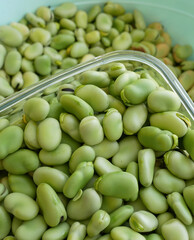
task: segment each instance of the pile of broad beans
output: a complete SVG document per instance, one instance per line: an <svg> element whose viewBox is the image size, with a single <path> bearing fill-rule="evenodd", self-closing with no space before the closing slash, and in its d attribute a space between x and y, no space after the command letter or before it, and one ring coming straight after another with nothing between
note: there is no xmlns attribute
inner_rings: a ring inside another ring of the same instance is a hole
<svg viewBox="0 0 194 240"><path fill-rule="evenodd" d="M44 6L38 8L35 13L27 13L20 22L13 22L9 25L0 27L0 101L17 91L37 82L41 79L49 75L91 59L102 54L116 50L125 50L129 49L141 51L155 56L163 61L172 70L192 99L194 101L194 61L187 61L187 59L192 53L192 48L188 45L178 45L172 46L171 36L165 30L161 23L155 21L147 26L141 12L135 9L133 13L127 12L120 4L109 2L102 7L98 5L93 6L88 12L79 9L72 3L65 3L53 9Z"/></svg>
<svg viewBox="0 0 194 240"><path fill-rule="evenodd" d="M105 240L194 240L194 132L191 128L191 121L180 111L181 103L177 95L173 92L158 85L158 79L155 73L137 64L115 62L104 66L84 72L72 79L70 83L62 84L55 93L55 88L49 90L49 94L27 100L24 104L22 114L0 119L0 239L7 240Z"/></svg>

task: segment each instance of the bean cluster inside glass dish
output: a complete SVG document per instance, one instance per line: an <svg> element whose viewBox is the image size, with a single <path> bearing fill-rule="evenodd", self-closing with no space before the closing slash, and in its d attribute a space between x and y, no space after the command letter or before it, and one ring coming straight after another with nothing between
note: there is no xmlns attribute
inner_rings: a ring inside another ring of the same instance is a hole
<svg viewBox="0 0 194 240"><path fill-rule="evenodd" d="M47 88L41 96L37 96L26 100L21 110L0 120L0 172L1 176L0 191L0 239L34 240L43 239L91 240L95 239L106 240L156 240L160 239L192 240L194 228L193 218L194 214L194 130L192 130L192 121L181 110L181 102L177 94L161 85L161 80L156 73L140 63L124 61L126 62L115 62L91 69L68 79L68 83Z"/></svg>

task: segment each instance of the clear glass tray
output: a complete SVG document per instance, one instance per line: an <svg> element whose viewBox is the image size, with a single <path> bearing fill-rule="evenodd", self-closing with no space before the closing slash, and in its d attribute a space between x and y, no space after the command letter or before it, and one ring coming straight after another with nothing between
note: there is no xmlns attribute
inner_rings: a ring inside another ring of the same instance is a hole
<svg viewBox="0 0 194 240"><path fill-rule="evenodd" d="M177 93L181 100L182 104L180 111L192 120L192 124L194 120L194 104L180 83L170 69L162 62L156 58L150 55L140 52L129 50L125 51L117 51L105 54L101 56L97 57L92 60L78 65L67 70L64 70L54 75L50 76L31 86L8 97L0 103L0 117L6 117L21 110L25 100L36 95L41 95L45 89L52 86L56 84L68 82L69 78L93 68L99 67L109 63L116 62L129 61L138 62L144 64L149 68L153 70L157 75L157 80L159 83L159 85L171 90Z"/></svg>

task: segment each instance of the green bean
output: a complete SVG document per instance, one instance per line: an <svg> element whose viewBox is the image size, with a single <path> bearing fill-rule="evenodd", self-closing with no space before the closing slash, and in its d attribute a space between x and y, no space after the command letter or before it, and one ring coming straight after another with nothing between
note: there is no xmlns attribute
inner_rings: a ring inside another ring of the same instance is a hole
<svg viewBox="0 0 194 240"><path fill-rule="evenodd" d="M12 225L11 228L13 234L15 235L16 231L20 225L21 225L23 221L19 219L14 216L12 221Z"/></svg>
<svg viewBox="0 0 194 240"><path fill-rule="evenodd" d="M8 235L11 229L11 218L7 211L6 210L3 206L0 206L0 239L2 239Z"/></svg>
<svg viewBox="0 0 194 240"><path fill-rule="evenodd" d="M117 209L122 206L123 202L123 200L119 198L110 197L106 196L103 196L101 209L105 211L110 214L111 213Z"/></svg>
<svg viewBox="0 0 194 240"><path fill-rule="evenodd" d="M54 168L49 167L45 166L41 167L40 167L34 171L33 176L33 180L36 185L40 185L42 183L46 183L50 185L56 192L62 192L64 184L65 184L68 178L68 176L61 171Z"/></svg>
<svg viewBox="0 0 194 240"><path fill-rule="evenodd" d="M9 154L5 159L4 157L3 164L4 167L9 173L14 174L24 174L34 170L38 168L39 166L39 161L37 153L31 150L27 149L19 149L19 150L11 154Z"/></svg>
<svg viewBox="0 0 194 240"><path fill-rule="evenodd" d="M27 235L29 240L36 240L40 239L43 234L47 228L47 226L45 222L43 217L40 214L33 219L28 221L24 221L17 229L15 235L16 236L18 240L22 240L26 239Z"/></svg>
<svg viewBox="0 0 194 240"><path fill-rule="evenodd" d="M0 131L0 143L1 141L0 148L0 159L3 159L10 154L16 151L21 147L23 140L23 132L21 128L17 126L9 126Z"/></svg>
<svg viewBox="0 0 194 240"><path fill-rule="evenodd" d="M111 2L110 2L106 3L106 4L103 9L104 11L105 12L113 16L119 16L125 13L125 9L119 4Z"/></svg>
<svg viewBox="0 0 194 240"><path fill-rule="evenodd" d="M176 191L182 193L184 188L185 188L185 183L183 180L176 177L172 174L166 169L160 169L158 170L157 170L154 176L153 182L155 187L161 192L165 194L169 194Z"/></svg>
<svg viewBox="0 0 194 240"><path fill-rule="evenodd" d="M89 53L95 56L95 57L105 54L105 51L102 47L98 46L94 46L96 47L92 47L89 49Z"/></svg>
<svg viewBox="0 0 194 240"><path fill-rule="evenodd" d="M113 156L112 161L113 164L121 168L127 168L127 166L130 162L135 161L137 161L138 157L138 153L142 148L136 136L127 136L129 137L124 137L119 143L119 149L115 155Z"/></svg>
<svg viewBox="0 0 194 240"><path fill-rule="evenodd" d="M88 116L84 118L83 118L80 123L79 127L79 131L82 139L83 139L84 143L91 146L101 143L103 141L104 137L103 129L100 123L96 117L94 116Z"/></svg>
<svg viewBox="0 0 194 240"><path fill-rule="evenodd" d="M83 162L79 164L76 169L73 173L67 180L64 185L63 189L63 193L66 197L70 198L74 198L78 193L89 181L92 178L94 174L94 168L93 163L89 162Z"/></svg>
<svg viewBox="0 0 194 240"><path fill-rule="evenodd" d="M145 123L146 122L148 113L145 104L138 104L140 105L131 106L127 108L123 116L123 123L124 133L127 135L132 135L138 132Z"/></svg>
<svg viewBox="0 0 194 240"><path fill-rule="evenodd" d="M29 36L29 28L25 25L20 23L14 22L13 22L9 25L16 29L22 34L24 42Z"/></svg>
<svg viewBox="0 0 194 240"><path fill-rule="evenodd" d="M21 67L22 72L25 72L23 73L28 72L34 72L35 70L33 61L29 60L25 59L27 58L22 58Z"/></svg>
<svg viewBox="0 0 194 240"><path fill-rule="evenodd" d="M111 95L108 95L109 101L109 107L107 108L114 108L116 109L123 115L126 109L125 105L120 100L116 98Z"/></svg>
<svg viewBox="0 0 194 240"><path fill-rule="evenodd" d="M102 210L99 210L93 214L87 226L87 230L88 236L92 237L97 235L102 231L109 225L110 221L110 217L108 213Z"/></svg>
<svg viewBox="0 0 194 240"><path fill-rule="evenodd" d="M117 78L117 77L127 71L126 70L126 69L124 64L120 63L111 63L111 65L109 67L108 72L109 76L113 78Z"/></svg>
<svg viewBox="0 0 194 240"><path fill-rule="evenodd" d="M67 134L63 132L62 131L62 136L61 143L63 143L67 144L71 147L72 153L78 148L82 145L80 143L76 141Z"/></svg>
<svg viewBox="0 0 194 240"><path fill-rule="evenodd" d="M79 223L79 222L75 222L71 225L68 235L67 240L84 240L84 239L86 235L86 226L82 224Z"/></svg>
<svg viewBox="0 0 194 240"><path fill-rule="evenodd" d="M23 73L23 80L24 82L22 88L23 89L33 84L38 82L39 81L39 77L36 73L29 71L27 71Z"/></svg>
<svg viewBox="0 0 194 240"><path fill-rule="evenodd" d="M91 71L87 71L82 73L81 72L80 79L81 84L85 84L84 85L88 84L92 84L97 86L98 87L103 88L108 86L110 82L110 79L107 73L105 72L94 71L90 70Z"/></svg>
<svg viewBox="0 0 194 240"><path fill-rule="evenodd" d="M167 151L171 149L174 149L178 144L178 137L174 134L166 130L160 130L159 128L151 126L147 126L149 127L143 127L138 133L138 139L143 146L146 147L151 148L156 151Z"/></svg>
<svg viewBox="0 0 194 240"><path fill-rule="evenodd" d="M7 236L2 240L15 240L17 239L13 236Z"/></svg>
<svg viewBox="0 0 194 240"><path fill-rule="evenodd" d="M34 121L40 121L44 120L47 116L50 110L49 105L47 101L41 98L39 98L35 97L37 98L32 98L26 101L24 105L24 112L27 116L28 117ZM38 109L37 107L38 105Z"/></svg>
<svg viewBox="0 0 194 240"><path fill-rule="evenodd" d="M175 218L169 220L162 225L162 233L163 237L167 240L180 240L184 239L185 240L189 240L188 233L186 229L186 228L182 222Z"/></svg>
<svg viewBox="0 0 194 240"><path fill-rule="evenodd" d="M161 113L156 113L151 115L150 120L150 125L153 126L157 127L164 130L167 130L175 134L179 137L183 137L186 133L189 126L190 128L191 124L191 123L189 119L184 115L178 112L165 112Z"/></svg>
<svg viewBox="0 0 194 240"><path fill-rule="evenodd" d="M42 211L45 222L51 227L55 227L56 226L60 223L65 221L67 217L66 211L65 208L60 199L54 190L51 186L45 183L41 183L37 188L37 201Z"/></svg>
<svg viewBox="0 0 194 240"><path fill-rule="evenodd" d="M41 6L38 8L37 7L36 14L37 16L43 19L47 22L51 21L52 19L53 21L53 13L49 7Z"/></svg>
<svg viewBox="0 0 194 240"><path fill-rule="evenodd" d="M4 63L5 57L7 52L5 47L1 44L0 45L0 69L1 69Z"/></svg>
<svg viewBox="0 0 194 240"><path fill-rule="evenodd" d="M156 217L151 213L147 211L141 210L143 211L138 211L132 214L129 221L130 226L134 231L139 232L150 232L156 229L158 225L158 221Z"/></svg>
<svg viewBox="0 0 194 240"><path fill-rule="evenodd" d="M90 53L87 54L81 58L80 63L83 63L88 61L94 59L95 56L92 54L88 54Z"/></svg>
<svg viewBox="0 0 194 240"><path fill-rule="evenodd" d="M164 240L164 239L161 235L154 233L150 234L145 236L146 240Z"/></svg>
<svg viewBox="0 0 194 240"><path fill-rule="evenodd" d="M111 232L111 236L113 240L120 240L124 239L129 240L145 240L145 238L140 234L128 227L124 226L119 226L121 227L115 227Z"/></svg>
<svg viewBox="0 0 194 240"><path fill-rule="evenodd" d="M80 122L74 115L66 113L61 113L60 115L59 122L60 120L60 125L63 131L70 135L73 139L79 142L81 142L83 141L81 137L81 134L79 130Z"/></svg>
<svg viewBox="0 0 194 240"><path fill-rule="evenodd" d="M82 85L76 88L75 90L75 94L78 98L79 97L85 101L92 107L94 111L98 112L102 112L108 108L109 103L107 94L101 89L99 87L89 84L85 85ZM94 95L96 96L94 100Z"/></svg>
<svg viewBox="0 0 194 240"><path fill-rule="evenodd" d="M145 187L149 187L152 183L153 178L154 174L154 170L155 164L156 159L154 151L151 149L143 149L138 152L138 154L139 178L140 183Z"/></svg>
<svg viewBox="0 0 194 240"><path fill-rule="evenodd" d="M127 71L125 72L117 77L117 78L114 82L114 90L116 95L119 96L123 88L132 82L140 78L140 76L136 73L131 71Z"/></svg>
<svg viewBox="0 0 194 240"><path fill-rule="evenodd" d="M124 88L121 92L121 97L123 101L126 105L131 104L139 104L145 102L148 96L152 91L158 87L158 84L154 81L150 79L139 79L124 87Z"/></svg>
<svg viewBox="0 0 194 240"><path fill-rule="evenodd" d="M10 85L8 81L0 76L0 84L1 86L0 90L0 94L2 97L6 97L14 93L14 89Z"/></svg>
<svg viewBox="0 0 194 240"><path fill-rule="evenodd" d="M75 4L74 3L66 2L68 3L64 3L55 8L54 11L55 16L59 18L70 18L74 16L77 10L77 8Z"/></svg>
<svg viewBox="0 0 194 240"><path fill-rule="evenodd" d="M192 202L193 204L193 196L194 196L193 194L194 190L194 186L192 185L190 186L186 186L188 187L184 188L183 192L183 196L186 203L190 210L191 210L192 214L194 214L194 208Z"/></svg>
<svg viewBox="0 0 194 240"><path fill-rule="evenodd" d="M11 86L15 89L20 90L23 86L24 82L23 77L21 72L16 73L12 78L11 81Z"/></svg>
<svg viewBox="0 0 194 240"><path fill-rule="evenodd" d="M80 28L86 29L88 21L88 17L86 12L82 10L78 10L75 15L75 22L77 27Z"/></svg>
<svg viewBox="0 0 194 240"><path fill-rule="evenodd" d="M58 32L60 28L60 24L57 22L49 22L46 26L46 30L50 32L51 36L55 36Z"/></svg>
<svg viewBox="0 0 194 240"><path fill-rule="evenodd" d="M125 27L125 22L122 20L118 18L115 18L113 21L113 27L119 31L119 33L126 32L124 31Z"/></svg>
<svg viewBox="0 0 194 240"><path fill-rule="evenodd" d="M26 20L33 26L35 27L39 27L44 28L45 26L45 22L43 18L39 17L32 13L27 13L25 16Z"/></svg>
<svg viewBox="0 0 194 240"><path fill-rule="evenodd" d="M186 150L189 154L192 160L194 160L194 151L192 143L193 143L194 139L194 130L188 129L187 133L186 134L183 138L183 145Z"/></svg>
<svg viewBox="0 0 194 240"><path fill-rule="evenodd" d="M22 59L20 53L17 51L13 50L9 52L8 52L5 58L5 62L4 65L6 73L10 75L15 75L20 69L21 65L21 61Z"/></svg>
<svg viewBox="0 0 194 240"><path fill-rule="evenodd" d="M97 17L96 18L96 28L100 31L105 32L109 32L112 26L112 17L109 15L105 13L99 13Z"/></svg>
<svg viewBox="0 0 194 240"><path fill-rule="evenodd" d="M100 41L100 32L96 30L88 32L85 36L86 42L89 44L93 44L99 41Z"/></svg>
<svg viewBox="0 0 194 240"><path fill-rule="evenodd" d="M160 192L152 185L150 186L145 188L141 188L140 191L140 197L143 203L147 209L151 212L155 214L159 214L163 213L167 211L168 207L167 201L164 195ZM149 200L152 199L152 201Z"/></svg>
<svg viewBox="0 0 194 240"><path fill-rule="evenodd" d="M131 47L132 40L131 35L129 33L125 32L122 33L115 38L114 39L112 43L113 49L114 50L125 50L129 49L130 45Z"/></svg>
<svg viewBox="0 0 194 240"><path fill-rule="evenodd" d="M146 26L142 13L138 10L136 8L134 11L134 17L135 25L137 29L145 30Z"/></svg>
<svg viewBox="0 0 194 240"><path fill-rule="evenodd" d="M31 197L31 198L35 198L36 192L36 186L32 180L28 175L16 175L10 174L8 177L8 181L10 188L12 192L19 192L27 195Z"/></svg>
<svg viewBox="0 0 194 240"><path fill-rule="evenodd" d="M188 45L182 45L176 44L173 48L173 56L176 62L181 62L187 58L192 54L192 48L191 46L187 44Z"/></svg>
<svg viewBox="0 0 194 240"><path fill-rule="evenodd" d="M62 69L66 69L74 66L77 65L78 62L77 59L68 57L64 59L63 59L61 63L61 67Z"/></svg>
<svg viewBox="0 0 194 240"><path fill-rule="evenodd" d="M44 76L50 74L51 72L51 60L49 56L45 54L40 56L39 56L35 58L34 63L35 71L39 74Z"/></svg>
<svg viewBox="0 0 194 240"><path fill-rule="evenodd" d="M169 220L174 218L173 214L169 212L165 212L165 213L160 214L157 216L158 222L158 226L156 230L156 231L158 234L162 234L161 232L161 228L163 224Z"/></svg>
<svg viewBox="0 0 194 240"><path fill-rule="evenodd" d="M15 193L11 193L7 195L4 201L4 206L7 211L11 213L16 217L21 220L28 221L26 220L31 220L35 217L36 217L39 211L39 207L38 205L32 198L25 194L16 192Z"/></svg>
<svg viewBox="0 0 194 240"><path fill-rule="evenodd" d="M33 44L28 46L25 50L23 54L25 58L26 57L29 60L33 60L37 57L41 55L42 55L43 51L43 47L41 43L38 42Z"/></svg>
<svg viewBox="0 0 194 240"><path fill-rule="evenodd" d="M37 28L33 28L30 30L30 34L29 37L31 41L35 43L36 42L40 42L43 46L47 46L50 42L51 40L51 36L50 32L42 28L36 27Z"/></svg>
<svg viewBox="0 0 194 240"><path fill-rule="evenodd" d="M78 58L82 57L89 52L88 46L83 42L76 42L72 44L70 51L70 56L74 58Z"/></svg>
<svg viewBox="0 0 194 240"><path fill-rule="evenodd" d="M127 167L126 169L126 173L127 172L135 176L138 182L139 178L139 168L138 170L139 166L138 168L138 163L133 161L134 162L130 162Z"/></svg>
<svg viewBox="0 0 194 240"><path fill-rule="evenodd" d="M60 99L60 101L65 111L66 111L73 114L80 120L87 116L90 116L94 114L92 107L90 105L80 98L76 96L72 95L63 95Z"/></svg>
<svg viewBox="0 0 194 240"><path fill-rule="evenodd" d="M52 118L47 118L39 123L37 130L37 138L41 148L47 151L52 151L56 149L59 145L61 141L62 134L59 123L56 119Z"/></svg>
<svg viewBox="0 0 194 240"><path fill-rule="evenodd" d="M50 240L54 239L58 240L62 240L67 237L69 230L70 227L69 227L68 223L64 222L62 223L61 223L55 227L50 228L45 231L42 237L43 240Z"/></svg>
<svg viewBox="0 0 194 240"><path fill-rule="evenodd" d="M183 154L177 151L170 151L164 154L164 161L169 171L174 175L179 178L188 180L194 178L194 162Z"/></svg>
<svg viewBox="0 0 194 240"><path fill-rule="evenodd" d="M9 46L10 47L19 47L23 42L23 37L20 31L19 31L15 28L11 26L7 25L5 26L0 26L0 41L4 43L4 44Z"/></svg>
<svg viewBox="0 0 194 240"><path fill-rule="evenodd" d="M95 161L94 162L94 166L95 170L99 176L101 176L107 173L113 172L122 171L119 167L115 166L109 161L106 159L102 157L96 157Z"/></svg>
<svg viewBox="0 0 194 240"><path fill-rule="evenodd" d="M124 206L122 206L117 209L110 214L110 223L107 227L104 232L107 233L109 232L116 227L121 226L124 222L128 220L133 213L134 210L132 206L128 205Z"/></svg>
<svg viewBox="0 0 194 240"><path fill-rule="evenodd" d="M194 223L193 221L191 225L186 225L187 233L188 231L189 240L193 240L194 236Z"/></svg>
<svg viewBox="0 0 194 240"><path fill-rule="evenodd" d="M69 167L72 172L74 172L79 164L82 162L93 162L95 158L95 152L92 147L85 145L83 145L73 152L69 161Z"/></svg>
<svg viewBox="0 0 194 240"><path fill-rule="evenodd" d="M111 172L99 177L95 183L95 189L98 191L103 195L112 197L121 198L128 201L131 200L135 200L137 199L138 191L138 186L136 178L131 174L126 172L118 171L120 172Z"/></svg>
<svg viewBox="0 0 194 240"><path fill-rule="evenodd" d="M4 200L4 199L9 193L9 191L7 187L2 183L0 183L0 202Z"/></svg>
<svg viewBox="0 0 194 240"><path fill-rule="evenodd" d="M178 111L180 107L181 103L180 100L177 95L173 92L168 90L162 89L156 89L149 95L147 101L149 109L153 112L159 112L174 111Z"/></svg>
<svg viewBox="0 0 194 240"><path fill-rule="evenodd" d="M74 220L85 220L92 216L96 211L100 209L102 202L102 200L100 194L92 188L87 188L86 191L85 189L80 197L80 198L74 200L70 200L67 206L67 213L70 218Z"/></svg>
<svg viewBox="0 0 194 240"><path fill-rule="evenodd" d="M1 69L0 72L0 77L5 79L5 81L6 79L9 84L11 79L10 76L4 71L6 70Z"/></svg>
<svg viewBox="0 0 194 240"><path fill-rule="evenodd" d="M177 192L173 192L167 196L167 201L169 205L173 210L175 213L177 218L182 221L185 225L189 225L191 224L193 220L192 221L192 216L184 200L184 199L181 194Z"/></svg>
<svg viewBox="0 0 194 240"><path fill-rule="evenodd" d="M104 133L107 139L111 141L113 141L117 140L121 137L123 130L122 118L121 114L117 110L113 108L109 108L104 117L102 122ZM113 130L114 128L114 132Z"/></svg>
<svg viewBox="0 0 194 240"><path fill-rule="evenodd" d="M52 166L53 165L60 165L66 163L70 159L72 151L70 146L67 144L61 143L55 150L51 151L47 151L42 149L39 153L39 158L42 163L46 165Z"/></svg>

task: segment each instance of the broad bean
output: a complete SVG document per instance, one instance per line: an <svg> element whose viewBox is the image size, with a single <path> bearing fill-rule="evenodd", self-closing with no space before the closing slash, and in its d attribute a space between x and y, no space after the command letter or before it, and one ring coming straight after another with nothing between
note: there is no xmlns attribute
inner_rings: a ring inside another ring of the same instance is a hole
<svg viewBox="0 0 194 240"><path fill-rule="evenodd" d="M24 174L34 170L38 168L40 163L39 160L37 153L31 150L27 149L19 149L19 150L11 154L9 154L5 159L4 157L3 164L4 167L9 173L14 174Z"/></svg>
<svg viewBox="0 0 194 240"><path fill-rule="evenodd" d="M66 182L68 178L68 176L64 173L61 171L54 168L43 166L35 170L33 174L33 180L36 185L40 185L42 183L46 183L50 185L56 192L61 192L63 191L63 187Z"/></svg>
<svg viewBox="0 0 194 240"><path fill-rule="evenodd" d="M26 237L30 240L36 240L40 239L43 234L47 228L47 224L45 222L44 218L40 215L37 216L31 220L25 221L17 228L15 235L18 240L25 240L26 238Z"/></svg>
<svg viewBox="0 0 194 240"><path fill-rule="evenodd" d="M67 213L70 218L74 220L85 220L92 216L94 213L100 209L102 203L102 199L100 194L92 188L87 188L87 189L83 191L82 195L78 199L74 200L70 200L67 206Z"/></svg>
<svg viewBox="0 0 194 240"><path fill-rule="evenodd" d="M9 214L3 206L0 206L0 239L2 239L8 235L11 229L11 218Z"/></svg>
<svg viewBox="0 0 194 240"><path fill-rule="evenodd" d="M5 209L19 219L24 221L31 220L35 217L36 217L39 211L39 207L37 203L32 198L25 194L17 192L13 193L11 193L7 195L4 201L4 205Z"/></svg>
<svg viewBox="0 0 194 240"><path fill-rule="evenodd" d="M62 134L61 129L59 123L56 119L52 118L47 118L40 122L37 128L37 136L38 142L42 149L46 150L47 151L52 151L56 149L59 145L61 141Z"/></svg>
<svg viewBox="0 0 194 240"><path fill-rule="evenodd" d="M137 199L138 191L138 184L136 179L132 174L125 172L120 171L116 172L111 172L99 177L95 183L95 189L105 196L115 197L117 198L121 198L127 201L131 200L133 201Z"/></svg>
<svg viewBox="0 0 194 240"><path fill-rule="evenodd" d="M37 188L37 201L42 211L45 222L51 227L55 227L56 226L60 223L65 221L67 217L67 214L65 208L60 199L52 187L46 183L40 183Z"/></svg>
<svg viewBox="0 0 194 240"><path fill-rule="evenodd" d="M55 150L51 151L47 151L43 149L39 152L39 158L42 163L49 166L57 165L61 165L69 161L72 152L71 147L67 144L61 143Z"/></svg>

